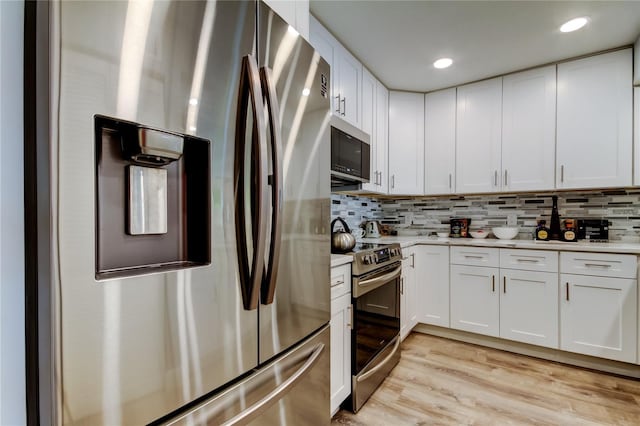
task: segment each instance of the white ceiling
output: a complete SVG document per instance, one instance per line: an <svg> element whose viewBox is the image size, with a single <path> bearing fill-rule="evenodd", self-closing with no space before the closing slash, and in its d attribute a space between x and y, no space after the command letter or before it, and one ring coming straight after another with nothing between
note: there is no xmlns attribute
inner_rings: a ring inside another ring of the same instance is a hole
<svg viewBox="0 0 640 426"><path fill-rule="evenodd" d="M457 85L539 65L634 43L640 34L640 1L374 1L348 1L310 0L311 13L321 22L384 84L391 89L424 92ZM577 16L589 16L591 21L585 28L572 33L560 33L559 25ZM439 70L433 68L432 63L440 57L451 57L455 63L447 69Z"/></svg>

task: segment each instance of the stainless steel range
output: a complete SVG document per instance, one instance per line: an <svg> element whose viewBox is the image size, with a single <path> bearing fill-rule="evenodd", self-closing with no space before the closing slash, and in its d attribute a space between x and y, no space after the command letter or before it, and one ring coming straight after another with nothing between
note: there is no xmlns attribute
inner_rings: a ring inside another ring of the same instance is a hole
<svg viewBox="0 0 640 426"><path fill-rule="evenodd" d="M346 404L353 412L357 412L398 362L400 357L399 349L400 339L400 301L401 249L399 244L380 245L376 244L359 244L354 249L354 260L352 266L352 301L354 308L354 314L352 336L352 393Z"/></svg>

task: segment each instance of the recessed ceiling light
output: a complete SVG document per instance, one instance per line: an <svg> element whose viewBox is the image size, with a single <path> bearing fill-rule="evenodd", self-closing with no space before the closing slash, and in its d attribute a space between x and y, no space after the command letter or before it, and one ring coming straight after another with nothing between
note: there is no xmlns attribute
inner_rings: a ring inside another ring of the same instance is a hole
<svg viewBox="0 0 640 426"><path fill-rule="evenodd" d="M588 22L589 21L587 17L579 17L570 20L565 23L560 27L560 31L563 32L572 32L577 30L585 26Z"/></svg>
<svg viewBox="0 0 640 426"><path fill-rule="evenodd" d="M310 89L308 88L304 88L302 92L302 95L305 96L309 96L310 92Z"/></svg>
<svg viewBox="0 0 640 426"><path fill-rule="evenodd" d="M452 59L448 58L441 58L437 60L433 63L433 67L440 69L446 68L452 65L453 61Z"/></svg>

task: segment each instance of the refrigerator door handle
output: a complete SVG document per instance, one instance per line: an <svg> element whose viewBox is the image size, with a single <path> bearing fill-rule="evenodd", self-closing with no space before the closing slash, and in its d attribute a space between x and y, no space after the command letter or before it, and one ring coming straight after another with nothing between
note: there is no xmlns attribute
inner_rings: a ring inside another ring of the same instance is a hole
<svg viewBox="0 0 640 426"><path fill-rule="evenodd" d="M271 144L271 157L273 174L268 177L271 188L272 212L271 219L271 230L268 261L261 293L261 302L266 305L273 303L276 288L281 242L282 195L283 177L283 156L280 123L280 109L270 67L261 67L260 74L263 92L266 96Z"/></svg>
<svg viewBox="0 0 640 426"><path fill-rule="evenodd" d="M249 311L257 308L261 283L263 278L267 223L264 213L268 207L264 188L267 184L267 156L263 101L257 64L254 56L246 55L242 60L239 88L238 117L236 122L235 145L234 178L235 222L240 282L244 308ZM252 112L251 159L251 182L245 182L245 162L247 145L246 140L249 100ZM249 269L249 249L247 239L247 213L251 215L252 251L251 269ZM250 190L250 205L246 206L245 199L245 190Z"/></svg>
<svg viewBox="0 0 640 426"><path fill-rule="evenodd" d="M254 419L283 397L287 393L312 369L320 357L325 347L324 343L319 343L314 350L309 356L303 365L290 377L263 398L231 419L222 424L228 426L247 423Z"/></svg>

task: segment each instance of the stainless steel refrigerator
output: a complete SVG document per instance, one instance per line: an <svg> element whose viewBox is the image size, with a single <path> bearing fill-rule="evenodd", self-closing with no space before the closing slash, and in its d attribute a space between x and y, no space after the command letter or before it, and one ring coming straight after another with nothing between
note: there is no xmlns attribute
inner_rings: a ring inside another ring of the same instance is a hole
<svg viewBox="0 0 640 426"><path fill-rule="evenodd" d="M27 2L25 42L25 123L27 230L27 282L28 420L30 424L125 425L153 423L200 424L329 424L329 347L330 293L329 66L307 42L263 3L252 1L141 1L79 1Z"/></svg>

